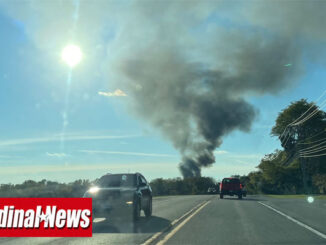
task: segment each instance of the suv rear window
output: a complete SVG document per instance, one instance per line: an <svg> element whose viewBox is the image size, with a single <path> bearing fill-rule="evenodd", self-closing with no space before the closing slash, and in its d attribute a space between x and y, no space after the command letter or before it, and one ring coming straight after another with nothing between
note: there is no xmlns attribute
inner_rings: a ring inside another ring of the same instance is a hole
<svg viewBox="0 0 326 245"><path fill-rule="evenodd" d="M240 182L239 179L223 179L223 183L239 183Z"/></svg>
<svg viewBox="0 0 326 245"><path fill-rule="evenodd" d="M136 186L136 178L134 174L116 174L112 175L107 175L103 176L98 180L97 185L101 187L131 187Z"/></svg>

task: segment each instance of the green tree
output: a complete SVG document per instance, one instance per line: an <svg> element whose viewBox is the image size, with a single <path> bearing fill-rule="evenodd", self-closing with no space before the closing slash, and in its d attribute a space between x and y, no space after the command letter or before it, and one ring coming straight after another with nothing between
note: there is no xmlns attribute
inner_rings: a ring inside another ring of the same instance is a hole
<svg viewBox="0 0 326 245"><path fill-rule="evenodd" d="M326 113L313 103L308 103L306 99L302 99L292 103L286 108L280 112L276 120L275 126L272 128L271 135L278 136L285 151L279 151L275 159L271 158L261 162L260 167L262 170L264 179L270 183L280 191L285 192L294 192L303 191L302 186L302 181L304 181L315 190L317 189L312 180L314 175L322 173L326 173L325 161L326 157L320 156L321 157L307 158L298 160L300 153L316 145L315 141L320 142L326 141ZM304 174L306 176L306 180L302 178ZM285 168L284 164L289 166Z"/></svg>
<svg viewBox="0 0 326 245"><path fill-rule="evenodd" d="M290 165L286 165L282 164L290 157L285 151L280 151L273 154L268 155L263 158L258 166L261 172L261 182L263 183L261 191L265 193L276 194L294 194L302 192L302 177L298 159L295 159Z"/></svg>
<svg viewBox="0 0 326 245"><path fill-rule="evenodd" d="M313 103L309 103L304 99L300 100L292 103L286 108L280 112L276 120L276 125L272 128L271 135L279 137L281 141L282 147L288 152L293 151L293 150L297 143L309 143L319 138L310 137L323 132L325 132L326 126L326 113L322 111ZM314 111L318 112L311 117L307 120L304 119ZM322 135L321 133L321 137L325 137L326 134ZM303 122L297 125L295 125L301 121Z"/></svg>
<svg viewBox="0 0 326 245"><path fill-rule="evenodd" d="M321 194L326 194L326 174L315 174L317 175L313 176L313 181L314 185L318 188L318 192Z"/></svg>
<svg viewBox="0 0 326 245"><path fill-rule="evenodd" d="M259 171L253 172L246 176L241 177L245 183L249 193L274 193L276 194L299 193L304 193L304 182L311 187L313 192L324 193L326 190L326 156L322 156L307 158L300 158L300 153L318 146L316 143L322 143L322 146L326 146L326 113L319 108L313 103L309 103L304 99L292 103L286 108L280 112L270 135L279 137L282 146L285 150L278 150L271 154L266 154L258 166ZM326 153L326 149L318 154ZM319 155L317 154L309 154L312 155Z"/></svg>

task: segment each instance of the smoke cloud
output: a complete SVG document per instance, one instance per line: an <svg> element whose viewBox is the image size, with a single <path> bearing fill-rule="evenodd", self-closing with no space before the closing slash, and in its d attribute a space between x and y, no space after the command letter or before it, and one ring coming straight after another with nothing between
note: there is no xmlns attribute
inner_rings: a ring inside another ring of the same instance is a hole
<svg viewBox="0 0 326 245"><path fill-rule="evenodd" d="M215 161L214 150L221 145L224 136L235 130L248 132L257 114L256 110L248 101L249 96L261 96L267 94L275 94L292 86L299 75L303 73L302 59L307 58L314 62L326 52L322 45L326 35L324 31L326 2L320 1L309 2L297 1L248 1L244 2L238 1L133 1L128 3L119 1L99 2L98 6L80 0L76 36L81 39L86 38L89 44L100 43L99 48L108 54L101 64L103 74L110 82L112 89L120 88L128 94L128 102L131 112L160 131L162 136L170 140L181 155L180 170L184 177L200 176L202 168L211 166ZM35 11L52 23L56 21L62 10L62 3L59 7L43 5L33 6ZM29 32L35 39L42 40L42 33L49 29L44 26L39 26ZM60 27L64 29L69 11L65 10L59 21ZM23 17L22 10L18 13L6 6L11 14ZM112 33L107 37L103 38L103 33ZM52 31L58 27L53 25ZM47 11L52 14L46 16Z"/></svg>

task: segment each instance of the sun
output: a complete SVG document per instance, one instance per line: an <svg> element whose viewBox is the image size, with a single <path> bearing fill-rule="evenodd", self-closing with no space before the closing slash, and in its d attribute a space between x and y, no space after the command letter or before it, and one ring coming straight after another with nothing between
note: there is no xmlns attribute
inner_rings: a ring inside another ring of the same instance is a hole
<svg viewBox="0 0 326 245"><path fill-rule="evenodd" d="M64 62L70 67L72 68L79 64L82 59L83 55L81 50L79 46L71 44L66 46L65 46L63 50L62 49L61 57Z"/></svg>

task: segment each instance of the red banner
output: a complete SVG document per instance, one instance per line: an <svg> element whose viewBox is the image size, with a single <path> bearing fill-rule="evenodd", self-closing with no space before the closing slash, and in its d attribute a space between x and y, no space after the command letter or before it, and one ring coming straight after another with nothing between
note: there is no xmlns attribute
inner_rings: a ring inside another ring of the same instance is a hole
<svg viewBox="0 0 326 245"><path fill-rule="evenodd" d="M92 198L0 198L0 237L92 237Z"/></svg>

